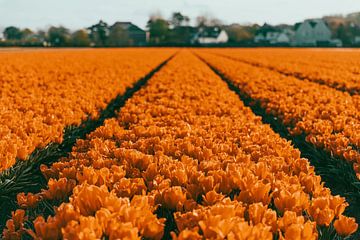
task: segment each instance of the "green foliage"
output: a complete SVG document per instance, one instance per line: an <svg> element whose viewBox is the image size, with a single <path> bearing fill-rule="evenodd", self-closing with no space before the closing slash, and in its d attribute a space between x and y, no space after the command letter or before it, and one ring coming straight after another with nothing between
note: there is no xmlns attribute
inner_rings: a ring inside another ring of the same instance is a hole
<svg viewBox="0 0 360 240"><path fill-rule="evenodd" d="M21 30L21 37L24 39L29 39L27 38L31 37L32 34L34 34L33 31L32 31L28 28L24 28L26 29Z"/></svg>
<svg viewBox="0 0 360 240"><path fill-rule="evenodd" d="M187 25L189 24L190 18L187 16L181 14L181 12L174 12L172 15L171 19L170 21L173 26L176 27Z"/></svg>
<svg viewBox="0 0 360 240"><path fill-rule="evenodd" d="M90 39L88 33L87 34L86 30L79 30L75 32L71 35L71 42L72 46L76 46L83 47L90 46Z"/></svg>
<svg viewBox="0 0 360 240"><path fill-rule="evenodd" d="M109 28L107 23L101 20L96 24L88 28L90 31L90 38L94 43L95 45L100 46L105 46L108 38L109 32Z"/></svg>
<svg viewBox="0 0 360 240"><path fill-rule="evenodd" d="M335 36L335 37L341 40L342 40L343 44L348 45L350 45L357 34L360 33L358 27L350 25L351 24L342 24L336 29Z"/></svg>
<svg viewBox="0 0 360 240"><path fill-rule="evenodd" d="M191 37L195 34L196 30L196 29L190 26L178 26L180 27L176 27L167 33L166 40L168 43L177 44L190 44L191 42Z"/></svg>
<svg viewBox="0 0 360 240"><path fill-rule="evenodd" d="M327 16L323 17L324 21L326 22L330 29L332 33L332 37L341 40L345 46L349 46L353 44L354 44L355 37L360 35L360 13L353 13L345 16L339 15L331 16Z"/></svg>
<svg viewBox="0 0 360 240"><path fill-rule="evenodd" d="M60 47L68 45L70 40L70 32L67 28L60 26L58 27L50 27L47 34L48 36L48 40L52 46Z"/></svg>
<svg viewBox="0 0 360 240"><path fill-rule="evenodd" d="M20 40L22 37L22 33L20 29L16 27L12 26L8 26L10 27L5 28L4 32L3 32L5 39L10 40Z"/></svg>
<svg viewBox="0 0 360 240"><path fill-rule="evenodd" d="M256 26L244 26L237 24L233 24L231 25L226 27L225 29L229 37L229 42L235 43L248 42L252 41L254 38L256 30L257 29Z"/></svg>
<svg viewBox="0 0 360 240"><path fill-rule="evenodd" d="M150 19L147 24L147 28L149 29L150 35L150 41L154 43L160 43L165 42L167 35L169 31L169 22L161 18L152 18L154 19Z"/></svg>

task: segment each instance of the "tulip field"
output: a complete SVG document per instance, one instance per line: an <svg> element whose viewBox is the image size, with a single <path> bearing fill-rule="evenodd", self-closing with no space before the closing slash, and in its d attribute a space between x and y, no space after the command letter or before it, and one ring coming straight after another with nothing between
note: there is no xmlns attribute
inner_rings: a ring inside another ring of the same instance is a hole
<svg viewBox="0 0 360 240"><path fill-rule="evenodd" d="M142 48L119 49L72 49L1 51L0 57L0 239L190 239L273 240L360 239L360 116L360 51L354 50L310 49Z"/></svg>

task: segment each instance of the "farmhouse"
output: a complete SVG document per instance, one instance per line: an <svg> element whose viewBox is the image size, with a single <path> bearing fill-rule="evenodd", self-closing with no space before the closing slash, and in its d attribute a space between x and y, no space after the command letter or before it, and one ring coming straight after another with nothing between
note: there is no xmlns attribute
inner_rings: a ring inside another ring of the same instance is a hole
<svg viewBox="0 0 360 240"><path fill-rule="evenodd" d="M315 46L322 43L330 43L331 39L331 31L323 19L311 19L309 20L305 20L304 22L295 24L295 45L302 46Z"/></svg>
<svg viewBox="0 0 360 240"><path fill-rule="evenodd" d="M255 43L259 44L280 45L284 45L289 44L292 40L294 34L293 31L285 28L277 27L272 26L265 23L262 27L257 30L254 40Z"/></svg>
<svg viewBox="0 0 360 240"><path fill-rule="evenodd" d="M192 40L193 43L206 44L216 44L227 43L229 38L228 35L225 30L222 29L218 27L201 27L203 28L199 28L198 32L195 34Z"/></svg>
<svg viewBox="0 0 360 240"><path fill-rule="evenodd" d="M147 40L146 33L146 32L137 26L133 24L130 22L116 22L109 28L111 29L116 27L120 27L126 31L129 39L131 41L132 45L142 45L146 43L146 38Z"/></svg>
<svg viewBox="0 0 360 240"><path fill-rule="evenodd" d="M360 44L360 36L355 36L354 39L353 43L354 41L354 44Z"/></svg>

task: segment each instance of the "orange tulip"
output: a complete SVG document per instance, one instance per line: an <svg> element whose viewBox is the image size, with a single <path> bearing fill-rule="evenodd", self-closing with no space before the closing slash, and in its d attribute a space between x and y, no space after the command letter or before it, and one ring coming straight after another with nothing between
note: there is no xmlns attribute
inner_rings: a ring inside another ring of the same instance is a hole
<svg viewBox="0 0 360 240"><path fill-rule="evenodd" d="M104 109L118 95L123 95L125 91L176 51L172 49L158 49L150 52L137 49L119 51L114 49L95 51L90 50L80 51L33 51L25 53L1 53L0 60L2 66L6 63L5 67L0 67L1 79L7 79L6 83L2 88L2 98L0 109L4 110L0 117L0 124L11 131L4 131L5 136L0 136L1 139L7 139L0 142L0 156L3 156L0 165L0 172L12 166L17 158L24 160L37 148L42 148L51 142L62 143L63 131L67 126L79 126L85 118L98 119L99 111ZM98 131L96 137L111 138L116 131L111 131L107 128ZM146 167L145 163L139 163L140 168ZM157 131L151 128L150 134ZM7 112L12 114L8 116Z"/></svg>
<svg viewBox="0 0 360 240"><path fill-rule="evenodd" d="M273 236L270 230L270 227L265 227L261 224L256 225L252 226L245 222L241 222L237 224L236 224L233 230L233 231L228 234L228 239L230 240L245 239L260 239L269 240L273 239Z"/></svg>
<svg viewBox="0 0 360 240"><path fill-rule="evenodd" d="M19 237L24 232L28 232L33 238L108 239L163 239L166 219L157 216L172 214L179 232L171 234L174 238L237 239L271 239L277 235L282 239L318 239L317 226L328 226L342 215L347 204L343 198L331 195L330 189L325 188L307 159L303 158L290 142L282 138L240 101L237 95L230 92L227 85L205 64L188 51L182 51L153 76L146 85L128 99L116 117L106 120L103 125L76 143L69 155L48 167L41 167L45 177L49 177L47 190L43 190L39 196L65 203L56 208L55 215L46 220L40 217L34 221L35 233L25 229L20 222L18 231L13 220L8 222L9 235ZM198 50L203 57L221 71L237 86L262 106L267 112L276 116L286 125L297 128L291 134L304 133L316 146L325 148L337 155L355 156L347 147L358 140L352 126L357 126L352 97L313 85L307 81L298 81L255 67L241 64ZM98 102L95 109L82 98L76 100L77 104L72 104L74 117L69 113L69 119L86 119L85 112L92 117L99 117L97 110L105 108L107 102L116 96L109 94L109 85L99 84L93 98L105 98ZM55 136L61 126L67 123L52 105L59 107L56 101L44 107L50 132ZM14 132L26 140L26 132L43 132L43 119L33 119L24 130L8 124L4 128L0 125L0 133ZM9 145L9 152L15 155L19 143L16 137L6 136L16 142ZM32 136L30 149L41 145L42 137ZM102 77L116 79L121 72L110 71ZM120 93L132 86L131 81L118 85ZM42 115L34 111L37 107L27 103L32 116ZM19 194L19 203L28 204L26 194ZM343 218L339 218L335 225L340 229L345 227ZM349 107L341 104L344 99L349 102ZM332 134L335 128L340 132L336 135ZM88 81L80 81L86 84L95 84ZM115 69L110 63L109 69Z"/></svg>
<svg viewBox="0 0 360 240"><path fill-rule="evenodd" d="M19 193L17 196L17 201L18 205L22 208L32 208L36 207L38 203L41 199L41 196L36 194L29 193L27 194L23 193Z"/></svg>
<svg viewBox="0 0 360 240"><path fill-rule="evenodd" d="M357 115L360 101L357 97L360 92L360 77L353 71L348 63L349 59L356 61L353 53L349 53L343 56L325 51L320 52L315 58L313 53L297 51L296 53L274 50L264 54L260 51L254 50L242 50L232 51L215 49L215 50L196 51L205 61L224 75L245 94L249 96L254 102L259 103L262 108L266 109L266 113L276 116L284 125L289 127L292 135L306 134L306 141L318 148L322 148L331 153L350 162L356 162L360 157L356 150L360 143L357 131L360 125ZM252 154L252 160L257 162L261 155L253 149ZM324 64L323 59L337 59ZM352 96L343 92L344 90L355 95ZM290 61L283 60L291 57ZM319 83L326 86L319 87ZM308 80L302 81L299 77ZM341 65L341 71L337 70ZM342 57L341 61L336 60Z"/></svg>
<svg viewBox="0 0 360 240"><path fill-rule="evenodd" d="M104 185L100 187L99 187L92 185L82 184L74 188L73 193L74 191L73 197L71 197L70 201L74 206L74 207L79 209L80 213L85 216L91 216L105 204L105 198L106 198L110 195L107 189Z"/></svg>
<svg viewBox="0 0 360 240"><path fill-rule="evenodd" d="M36 236L42 239L60 239L62 236L60 226L59 227L55 218L49 217L47 221L41 216L38 216L34 221L34 226L36 234Z"/></svg>
<svg viewBox="0 0 360 240"><path fill-rule="evenodd" d="M24 221L28 220L27 219L27 217L25 217L25 211L21 209L20 209L13 212L12 213L12 218L8 220L7 219L6 225L3 231L4 240L5 239L22 239L22 235L26 232L26 229L24 229Z"/></svg>
<svg viewBox="0 0 360 240"><path fill-rule="evenodd" d="M316 222L317 224L321 226L326 225L324 226L329 226L335 216L335 212L330 207L330 202L329 198L325 197L321 197L319 198L313 199L310 206L308 211L311 216Z"/></svg>
<svg viewBox="0 0 360 240"><path fill-rule="evenodd" d="M65 178L60 178L59 180L49 179L48 184L48 189L42 191L41 195L45 198L50 200L54 199L61 200L66 199L72 191L76 184L75 180L69 179L71 180L69 180Z"/></svg>
<svg viewBox="0 0 360 240"><path fill-rule="evenodd" d="M204 206L214 205L215 203L219 202L223 199L224 199L225 196L221 194L215 193L217 192L213 191L215 190L207 192L204 196L203 194L203 202Z"/></svg>
<svg viewBox="0 0 360 240"><path fill-rule="evenodd" d="M129 222L124 223L115 221L111 221L110 225L109 223L109 228L108 232L109 240L123 239L126 240L140 240L141 238L138 233L138 229L135 227Z"/></svg>
<svg viewBox="0 0 360 240"><path fill-rule="evenodd" d="M304 224L294 224L288 227L285 231L285 238L283 239L294 240L315 240L319 237L318 236L316 229L315 224L308 221Z"/></svg>
<svg viewBox="0 0 360 240"><path fill-rule="evenodd" d="M291 193L287 191L283 190L281 190L279 196L274 199L274 202L277 209L282 212L289 211L293 211L297 213L301 213L302 210L307 208L308 204L309 204L308 195L300 191L296 191L295 193Z"/></svg>
<svg viewBox="0 0 360 240"><path fill-rule="evenodd" d="M336 231L340 236L344 237L348 236L357 231L358 227L358 224L356 223L354 218L350 218L345 216L340 215L339 218L340 219L335 220L334 225Z"/></svg>
<svg viewBox="0 0 360 240"><path fill-rule="evenodd" d="M181 187L177 186L175 187L171 187L171 188L164 191L163 194L163 202L166 207L173 210L178 209L182 207L186 200L186 195L183 191Z"/></svg>
<svg viewBox="0 0 360 240"><path fill-rule="evenodd" d="M216 216L210 216L207 218L203 220L198 223L205 237L209 239L212 238L217 238L217 237L222 239L226 238L226 237L233 227L235 223L235 222L231 221L231 219L223 219L222 216L218 215Z"/></svg>
<svg viewBox="0 0 360 240"><path fill-rule="evenodd" d="M276 232L277 224L277 219L276 212L270 209L269 209L261 203L256 203L250 205L248 210L249 218L253 225L257 225L257 224L261 223L265 225L270 226L273 232Z"/></svg>
<svg viewBox="0 0 360 240"><path fill-rule="evenodd" d="M337 196L331 197L330 198L330 206L329 206L334 212L336 217L339 217L345 210L345 209L349 204L345 202L345 198L341 197L338 194Z"/></svg>
<svg viewBox="0 0 360 240"><path fill-rule="evenodd" d="M192 230L186 229L182 231L178 234L178 237L173 231L171 234L173 240L199 240L203 239L200 234L199 234L197 229Z"/></svg>
<svg viewBox="0 0 360 240"><path fill-rule="evenodd" d="M64 239L72 239L76 240L77 239L81 240L92 239L100 239L103 233L101 227L98 223L96 218L91 216L87 217L80 217L79 221L71 221L61 230Z"/></svg>

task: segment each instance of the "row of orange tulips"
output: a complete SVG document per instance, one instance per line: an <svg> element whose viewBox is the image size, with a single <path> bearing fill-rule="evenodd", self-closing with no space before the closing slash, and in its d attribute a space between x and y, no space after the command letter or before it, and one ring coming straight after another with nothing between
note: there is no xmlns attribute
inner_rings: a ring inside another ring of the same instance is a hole
<svg viewBox="0 0 360 240"><path fill-rule="evenodd" d="M108 103L119 94L123 94L127 87L131 87L138 79L144 76L171 55L174 51L170 49L166 50L149 50L144 52L140 49L132 49L130 50L83 50L41 51L11 52L1 53L0 58L1 99L0 108L0 172L12 166L17 158L23 160L27 159L28 155L37 148L41 148L52 142L62 142L64 127L71 125L79 125L86 117L97 118L100 110L105 108Z"/></svg>
<svg viewBox="0 0 360 240"><path fill-rule="evenodd" d="M147 86L135 94L120 111L117 118L108 120L84 140L79 140L70 155L50 167L42 166L42 172L49 181L48 188L37 194L18 194L18 202L20 207L9 221L3 235L5 239L15 239L26 233L40 239L99 239L104 236L113 239L161 239L164 235L165 219L157 217L156 212L160 209L170 211L177 225L172 228L172 239L271 239L276 236L282 239L318 239L317 226L334 226L339 236L347 236L356 231L357 225L354 219L342 215L347 205L344 198L331 195L330 190L324 187L319 176L315 174L307 159L300 158L300 152L292 147L290 143L275 133L247 108L219 77L214 74L206 65L189 52L182 51L148 82ZM24 221L27 217L26 212L32 210L42 199L66 201L56 209L56 215L45 219L41 215L33 220L35 231L24 228Z"/></svg>
<svg viewBox="0 0 360 240"><path fill-rule="evenodd" d="M360 179L360 153L358 150L360 146L360 108L350 95L336 90L329 87L320 85L312 82L299 80L293 77L288 77L270 70L252 66L248 64L207 53L199 53L208 62L226 76L246 94L256 101L260 102L262 107L266 109L267 113L275 116L281 119L286 126L290 127L291 133L295 135L306 134L306 140L317 147L326 149L333 154L347 160L353 164L355 171Z"/></svg>
<svg viewBox="0 0 360 240"><path fill-rule="evenodd" d="M272 69L287 74L292 75L315 82L327 85L334 88L354 94L359 95L360 93L360 82L359 51L355 50L321 50L321 51L313 49L293 49L289 51L288 49L255 49L225 50L221 49L219 50L211 50L211 52L227 56L247 62Z"/></svg>

